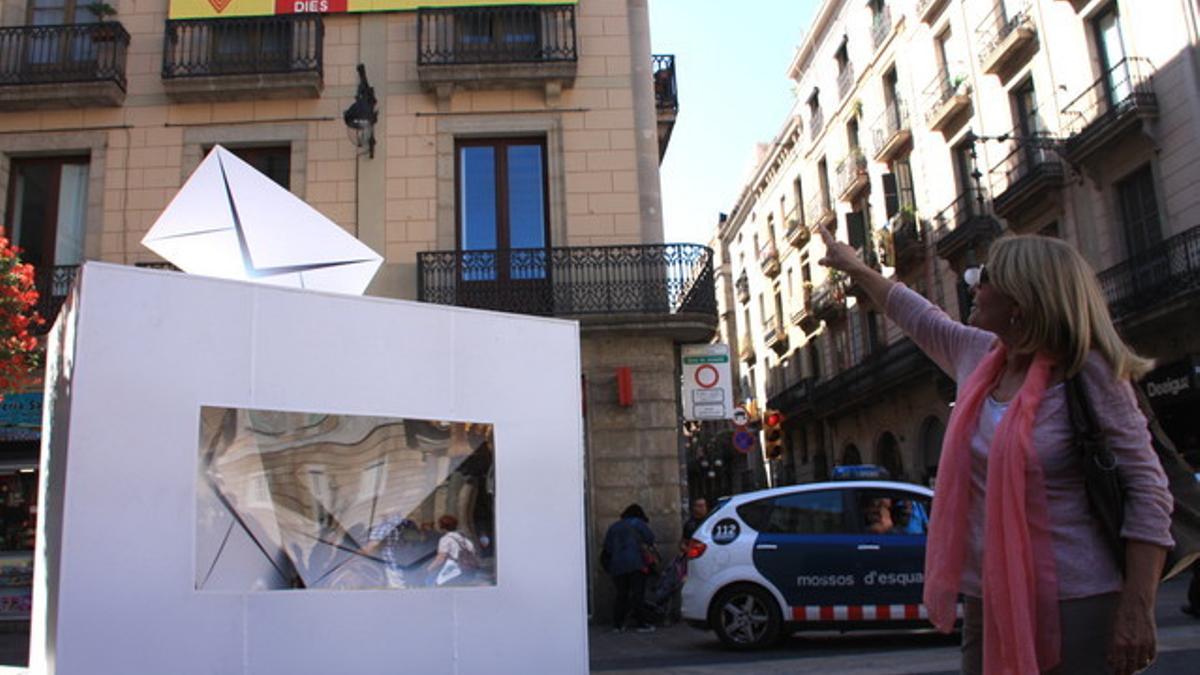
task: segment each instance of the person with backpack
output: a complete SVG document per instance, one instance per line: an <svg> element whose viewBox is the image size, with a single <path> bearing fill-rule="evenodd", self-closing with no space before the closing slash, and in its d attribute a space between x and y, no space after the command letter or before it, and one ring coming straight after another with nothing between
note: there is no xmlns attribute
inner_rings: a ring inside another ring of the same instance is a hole
<svg viewBox="0 0 1200 675"><path fill-rule="evenodd" d="M638 632L653 632L655 627L646 619L645 594L647 578L653 573L651 569L655 540L654 534L648 526L649 519L640 505L631 503L622 513L620 518L607 529L601 555L601 566L611 578L616 588L613 611L613 631L624 632L627 618L632 613Z"/></svg>
<svg viewBox="0 0 1200 675"><path fill-rule="evenodd" d="M438 529L444 532L437 545L437 553L426 569L430 574L436 572L435 586L454 585L461 585L471 580L478 567L478 559L474 543L467 537L458 531L458 520L454 515L446 514L438 518Z"/></svg>

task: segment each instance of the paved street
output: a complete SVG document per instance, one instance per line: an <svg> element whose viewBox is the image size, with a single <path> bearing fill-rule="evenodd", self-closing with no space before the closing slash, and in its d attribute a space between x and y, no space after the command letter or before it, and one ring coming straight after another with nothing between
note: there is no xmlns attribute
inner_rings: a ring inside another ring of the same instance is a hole
<svg viewBox="0 0 1200 675"><path fill-rule="evenodd" d="M793 636L774 649L748 654L735 653L724 650L713 633L698 631L684 625L675 625L650 634L627 633L613 634L597 624L590 631L590 652L592 672L692 675L743 672L763 673L916 674L957 672L959 655L956 638L927 631L900 633L810 633ZM1200 622L1179 612L1186 593L1187 578L1173 580L1162 587L1157 608L1161 653L1158 661L1147 674L1195 674L1200 656Z"/></svg>

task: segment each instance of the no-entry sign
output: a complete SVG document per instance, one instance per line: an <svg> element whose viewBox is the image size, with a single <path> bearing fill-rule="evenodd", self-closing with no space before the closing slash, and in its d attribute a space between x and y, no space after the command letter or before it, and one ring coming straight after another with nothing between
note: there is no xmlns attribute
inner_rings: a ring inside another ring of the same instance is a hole
<svg viewBox="0 0 1200 675"><path fill-rule="evenodd" d="M682 371L681 393L685 420L700 420L729 419L733 412L730 360L728 346L723 344L705 344L701 345L684 345L681 349Z"/></svg>

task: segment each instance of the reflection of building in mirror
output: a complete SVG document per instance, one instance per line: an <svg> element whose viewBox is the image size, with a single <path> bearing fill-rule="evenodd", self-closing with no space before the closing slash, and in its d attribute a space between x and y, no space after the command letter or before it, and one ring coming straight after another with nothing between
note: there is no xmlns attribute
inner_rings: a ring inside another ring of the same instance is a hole
<svg viewBox="0 0 1200 675"><path fill-rule="evenodd" d="M206 407L201 412L197 485L196 589L206 590L262 590L292 588L354 589L494 585L497 577L495 549L494 433L491 424Z"/></svg>

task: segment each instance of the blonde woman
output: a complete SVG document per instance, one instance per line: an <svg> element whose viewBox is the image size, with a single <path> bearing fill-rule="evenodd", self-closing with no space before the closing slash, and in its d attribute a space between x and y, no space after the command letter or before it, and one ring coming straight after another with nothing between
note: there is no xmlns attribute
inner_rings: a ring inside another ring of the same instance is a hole
<svg viewBox="0 0 1200 675"><path fill-rule="evenodd" d="M856 251L820 229L827 251L820 263L843 272L958 384L956 401L944 440L926 554L924 598L931 621L942 631L953 630L959 594L964 598L963 663L964 673L1133 673L1148 667L1156 656L1155 595L1165 553L1173 543L1168 530L1172 500L1129 381L1148 371L1152 363L1132 352L1117 335L1092 270L1078 252L1061 240L1032 236L1005 237L993 243L985 265L966 274L974 302L966 325L956 322L917 293L888 280L862 262ZM1127 544L1124 577L1089 509L1066 402L1064 379L1078 376L1098 422L1118 460L1120 478L1127 492L1122 536Z"/></svg>

